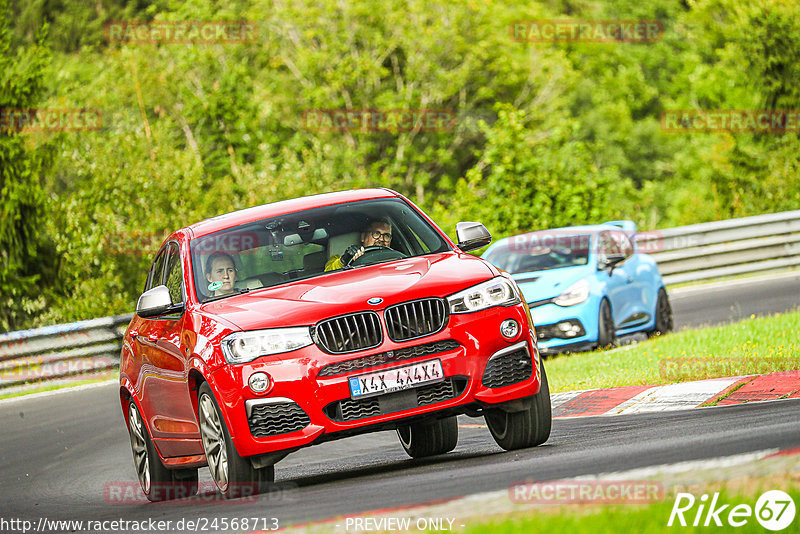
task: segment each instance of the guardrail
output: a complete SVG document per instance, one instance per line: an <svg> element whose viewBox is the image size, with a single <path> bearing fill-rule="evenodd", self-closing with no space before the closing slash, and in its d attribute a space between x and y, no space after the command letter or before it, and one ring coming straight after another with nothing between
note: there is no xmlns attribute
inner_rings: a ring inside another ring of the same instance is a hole
<svg viewBox="0 0 800 534"><path fill-rule="evenodd" d="M55 385L108 376L119 366L122 336L133 315L129 314L0 334L0 394L13 393L48 385Z"/></svg>
<svg viewBox="0 0 800 534"><path fill-rule="evenodd" d="M637 242L654 257L666 285L800 266L800 210L677 227L653 232L645 232L637 236Z"/></svg>
<svg viewBox="0 0 800 534"><path fill-rule="evenodd" d="M666 284L673 284L775 269L800 266L800 210L699 224L637 234L640 249L649 251L657 262ZM2 394L110 375L118 367L123 333L132 316L128 314L29 330L0 334L0 390Z"/></svg>

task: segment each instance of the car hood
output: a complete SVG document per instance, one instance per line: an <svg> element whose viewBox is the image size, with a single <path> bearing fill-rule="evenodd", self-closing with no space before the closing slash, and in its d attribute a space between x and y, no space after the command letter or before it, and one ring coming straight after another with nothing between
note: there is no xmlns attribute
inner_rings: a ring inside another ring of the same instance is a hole
<svg viewBox="0 0 800 534"><path fill-rule="evenodd" d="M458 252L448 252L405 259L343 271L334 272L306 280L302 280L230 297L202 305L200 309L204 313L219 316L245 330L314 324L325 318L363 310L379 310L400 302L432 296L444 297L492 277L494 273L484 261L472 255ZM375 296L384 300L380 304L371 305L366 302Z"/></svg>
<svg viewBox="0 0 800 534"><path fill-rule="evenodd" d="M557 269L524 273L517 273L512 275L523 293L527 302L532 302L552 298L558 296L571 285L580 279L588 277L594 272L590 266L574 266Z"/></svg>

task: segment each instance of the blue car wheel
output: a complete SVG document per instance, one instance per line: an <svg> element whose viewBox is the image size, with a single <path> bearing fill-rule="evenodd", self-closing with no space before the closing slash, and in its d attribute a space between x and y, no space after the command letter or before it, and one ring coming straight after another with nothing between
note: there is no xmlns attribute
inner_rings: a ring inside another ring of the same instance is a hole
<svg viewBox="0 0 800 534"><path fill-rule="evenodd" d="M599 347L606 347L612 345L615 340L615 329L612 315L610 305L607 299L603 298L601 302L598 316L599 320L598 335L598 343Z"/></svg>
<svg viewBox="0 0 800 534"><path fill-rule="evenodd" d="M667 294L663 287L659 289L657 299L656 308L655 327L651 334L655 335L659 335L667 333L673 329L673 319L671 307Z"/></svg>

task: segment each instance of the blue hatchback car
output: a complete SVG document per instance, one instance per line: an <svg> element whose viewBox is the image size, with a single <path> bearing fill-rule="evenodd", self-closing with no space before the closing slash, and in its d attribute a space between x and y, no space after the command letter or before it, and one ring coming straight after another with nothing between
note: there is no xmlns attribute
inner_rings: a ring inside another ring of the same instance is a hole
<svg viewBox="0 0 800 534"><path fill-rule="evenodd" d="M673 325L671 306L655 261L648 255L639 251L632 237L637 231L632 221L613 221L598 225L568 227L528 233L499 240L483 253L483 258L513 275L530 307L542 353L588 350L613 344L617 336L638 332L663 333L671 330Z"/></svg>

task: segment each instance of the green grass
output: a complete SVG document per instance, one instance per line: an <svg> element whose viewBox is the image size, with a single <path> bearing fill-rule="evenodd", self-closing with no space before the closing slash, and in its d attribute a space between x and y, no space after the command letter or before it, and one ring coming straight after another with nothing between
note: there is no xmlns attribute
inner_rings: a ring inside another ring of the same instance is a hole
<svg viewBox="0 0 800 534"><path fill-rule="evenodd" d="M531 532L611 534L626 533L651 534L676 531L681 533L710 532L762 533L767 531L759 524L754 516L748 517L745 526L734 528L727 524L727 514L736 504L745 504L753 508L761 492L744 494L721 491L718 504L731 504L719 515L723 526L701 526L706 517L704 512L697 528L691 526L698 508L697 504L683 516L687 521L687 527L682 527L676 520L671 528L667 526L675 497L668 495L664 502L647 505L616 505L612 506L566 505L550 508L544 507L519 513L513 516L468 525L463 532L467 534L490 532L494 534ZM796 486L790 489L773 487L764 489L780 489L788 493L796 503L800 503L800 489ZM782 532L796 532L795 528L800 519L796 516L794 522ZM703 492L692 492L697 499Z"/></svg>
<svg viewBox="0 0 800 534"><path fill-rule="evenodd" d="M755 317L732 324L677 332L653 338L635 345L624 346L613 349L552 357L545 360L551 392L559 392L632 385L644 385L673 383L692 380L800 369L800 309L788 313L763 317Z"/></svg>

